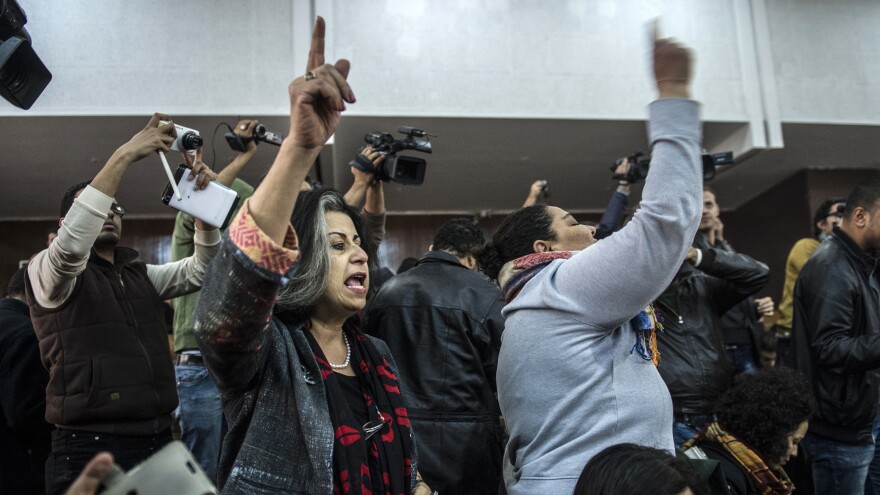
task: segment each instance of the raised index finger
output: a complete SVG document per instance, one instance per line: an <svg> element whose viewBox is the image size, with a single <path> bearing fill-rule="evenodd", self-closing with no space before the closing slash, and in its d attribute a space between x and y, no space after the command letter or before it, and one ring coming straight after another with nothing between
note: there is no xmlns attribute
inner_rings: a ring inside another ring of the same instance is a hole
<svg viewBox="0 0 880 495"><path fill-rule="evenodd" d="M318 15L312 35L311 45L308 59L307 72L321 66L324 64L324 49L325 23L324 19Z"/></svg>

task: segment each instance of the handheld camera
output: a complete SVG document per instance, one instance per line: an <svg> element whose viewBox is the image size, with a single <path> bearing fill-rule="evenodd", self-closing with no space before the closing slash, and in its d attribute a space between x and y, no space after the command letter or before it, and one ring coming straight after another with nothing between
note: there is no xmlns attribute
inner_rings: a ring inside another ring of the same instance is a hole
<svg viewBox="0 0 880 495"><path fill-rule="evenodd" d="M224 136L230 148L241 153L247 151L247 145L252 141L257 143L264 142L278 146L282 144L284 137L281 133L268 130L266 126L259 123L255 125L253 132L253 137L249 138L240 136L231 131L226 132Z"/></svg>
<svg viewBox="0 0 880 495"><path fill-rule="evenodd" d="M202 147L204 143L198 131L178 124L174 124L177 137L170 147L171 150L182 152L192 152ZM171 122L166 121L160 121L160 125L166 125Z"/></svg>

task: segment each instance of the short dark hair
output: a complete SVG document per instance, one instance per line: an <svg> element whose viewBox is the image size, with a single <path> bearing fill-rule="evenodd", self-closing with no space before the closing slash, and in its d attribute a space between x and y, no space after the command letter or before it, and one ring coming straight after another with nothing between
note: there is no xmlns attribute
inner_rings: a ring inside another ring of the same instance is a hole
<svg viewBox="0 0 880 495"><path fill-rule="evenodd" d="M477 255L482 250L486 243L483 233L479 226L471 220L466 218L453 218L442 225L435 234L433 241L433 251L446 251L451 253L458 257L463 257L469 255Z"/></svg>
<svg viewBox="0 0 880 495"><path fill-rule="evenodd" d="M482 271L492 279L496 279L503 265L509 261L534 252L534 241L539 240L555 241L556 237L552 227L552 218L546 205L539 204L523 208L514 212L504 219L495 232L491 240L477 257L478 263Z"/></svg>
<svg viewBox="0 0 880 495"><path fill-rule="evenodd" d="M693 466L685 459L678 458L670 453L659 449L628 443L624 443L608 447L596 455L586 464L575 487L573 495L639 495L650 492L654 495L677 495L689 488L696 495L705 495L709 491Z"/></svg>
<svg viewBox="0 0 880 495"><path fill-rule="evenodd" d="M880 198L880 179L872 179L860 183L855 187L846 199L846 217L850 218L854 210L858 207L868 210L872 209Z"/></svg>
<svg viewBox="0 0 880 495"><path fill-rule="evenodd" d="M716 203L717 201L718 195L715 191L715 190L708 186L707 187L704 183L703 187L703 191L704 193L707 192L711 193L716 199Z"/></svg>
<svg viewBox="0 0 880 495"><path fill-rule="evenodd" d="M7 288L7 296L16 298L23 297L25 293L25 278L26 266L22 266L13 274L9 281Z"/></svg>
<svg viewBox="0 0 880 495"><path fill-rule="evenodd" d="M77 193L83 189L91 183L91 180L86 180L75 184L69 187L65 193L62 199L60 211L60 219L66 216L73 203Z"/></svg>
<svg viewBox="0 0 880 495"><path fill-rule="evenodd" d="M758 452L764 461L769 464L777 463L784 458L788 448L788 436L795 432L800 425L811 417L813 410L809 387L805 379L797 371L786 368L767 368L754 373L737 377L734 386L720 396L718 403L720 413L718 419L723 429Z"/></svg>
<svg viewBox="0 0 880 495"><path fill-rule="evenodd" d="M814 213L813 222L813 233L814 237L818 237L822 231L818 228L817 224L825 219L830 213L832 206L839 203L844 203L846 199L837 197L839 198L833 198L827 199L821 203Z"/></svg>

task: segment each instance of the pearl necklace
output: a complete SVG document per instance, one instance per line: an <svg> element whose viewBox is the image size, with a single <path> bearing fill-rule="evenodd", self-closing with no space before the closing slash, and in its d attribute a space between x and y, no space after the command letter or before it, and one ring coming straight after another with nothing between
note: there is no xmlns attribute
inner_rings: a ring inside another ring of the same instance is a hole
<svg viewBox="0 0 880 495"><path fill-rule="evenodd" d="M351 348L348 339L343 331L343 337L346 348L346 356L345 361L341 364L334 364L328 361L329 366L330 365L332 369L343 369L348 367L350 363L351 353Z"/></svg>

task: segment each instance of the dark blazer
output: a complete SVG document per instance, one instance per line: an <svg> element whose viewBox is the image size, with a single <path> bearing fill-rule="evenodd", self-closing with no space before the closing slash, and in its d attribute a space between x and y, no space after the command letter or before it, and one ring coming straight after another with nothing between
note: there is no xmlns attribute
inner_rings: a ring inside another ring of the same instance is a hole
<svg viewBox="0 0 880 495"><path fill-rule="evenodd" d="M229 430L223 441L217 483L223 494L291 494L328 495L333 494L332 451L334 436L325 389L320 370L301 327L290 329L276 317L270 317L283 278L256 265L231 242L226 240L209 267L194 316L195 334L207 367L219 390ZM389 363L394 373L398 374L393 358L384 343L377 339L370 340ZM412 484L418 468L414 440L411 435L413 457Z"/></svg>

